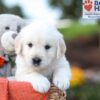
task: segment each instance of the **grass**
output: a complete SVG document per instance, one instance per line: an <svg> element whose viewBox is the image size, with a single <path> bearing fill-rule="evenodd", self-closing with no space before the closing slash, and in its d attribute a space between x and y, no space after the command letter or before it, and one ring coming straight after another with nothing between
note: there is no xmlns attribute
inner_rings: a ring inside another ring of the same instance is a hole
<svg viewBox="0 0 100 100"><path fill-rule="evenodd" d="M100 100L100 83L87 83L85 84L84 84L80 86L73 88L72 88L67 91L67 95L68 99L66 100ZM82 36L88 36L96 34L99 34L100 32L100 26L98 24L88 25L83 25L77 22L76 22L74 23L70 26L71 27L65 28L59 29L59 30L64 36L65 40L69 40Z"/></svg>
<svg viewBox="0 0 100 100"><path fill-rule="evenodd" d="M93 35L95 33L99 33L100 31L100 26L97 24L93 24L83 25L78 22L74 22L70 27L66 28L59 29L59 30L64 36L65 40L69 40L80 36L91 35Z"/></svg>
<svg viewBox="0 0 100 100"><path fill-rule="evenodd" d="M78 87L73 88L68 90L67 94L68 96L68 100L100 100L100 83L87 83L83 85Z"/></svg>
<svg viewBox="0 0 100 100"><path fill-rule="evenodd" d="M67 91L67 95L68 99L66 100L100 100L100 83L88 83L84 84L80 86L72 88ZM65 40L69 40L82 36L87 36L91 35L98 34L100 33L100 26L98 24L88 25L83 25L77 22L76 22L74 23L70 26L71 27L65 28L59 29L59 30L64 36Z"/></svg>

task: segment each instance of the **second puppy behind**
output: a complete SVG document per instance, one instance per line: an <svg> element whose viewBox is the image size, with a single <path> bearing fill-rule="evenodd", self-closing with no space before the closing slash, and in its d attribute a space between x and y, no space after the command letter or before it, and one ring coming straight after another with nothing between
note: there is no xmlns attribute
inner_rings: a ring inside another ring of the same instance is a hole
<svg viewBox="0 0 100 100"><path fill-rule="evenodd" d="M69 86L70 82L70 69L69 64L65 57L66 47L64 42L63 37L60 33L55 27L50 24L46 22L40 21L35 21L35 22L23 28L19 35L16 37L15 42L15 50L17 55L16 60L16 72L15 76L16 80L30 82L35 90L39 92L43 93L48 91L50 87L50 82L51 78L55 86L62 90L66 90Z"/></svg>

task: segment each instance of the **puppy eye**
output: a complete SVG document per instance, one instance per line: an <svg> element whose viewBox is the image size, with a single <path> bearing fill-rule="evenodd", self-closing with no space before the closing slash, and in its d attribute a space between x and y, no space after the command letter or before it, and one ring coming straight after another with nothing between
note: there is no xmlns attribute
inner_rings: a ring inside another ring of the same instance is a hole
<svg viewBox="0 0 100 100"><path fill-rule="evenodd" d="M6 26L5 29L8 30L11 28L8 26Z"/></svg>
<svg viewBox="0 0 100 100"><path fill-rule="evenodd" d="M45 45L45 49L47 50L51 48L51 46L49 45Z"/></svg>
<svg viewBox="0 0 100 100"><path fill-rule="evenodd" d="M28 46L31 47L34 45L31 43L29 43Z"/></svg>

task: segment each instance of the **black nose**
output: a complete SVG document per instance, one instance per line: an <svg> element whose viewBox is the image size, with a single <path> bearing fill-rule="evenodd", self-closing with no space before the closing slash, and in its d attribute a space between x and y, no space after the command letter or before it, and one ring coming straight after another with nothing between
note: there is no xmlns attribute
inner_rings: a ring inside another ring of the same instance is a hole
<svg viewBox="0 0 100 100"><path fill-rule="evenodd" d="M36 57L32 59L33 64L36 65L40 65L40 64L42 60L40 58Z"/></svg>

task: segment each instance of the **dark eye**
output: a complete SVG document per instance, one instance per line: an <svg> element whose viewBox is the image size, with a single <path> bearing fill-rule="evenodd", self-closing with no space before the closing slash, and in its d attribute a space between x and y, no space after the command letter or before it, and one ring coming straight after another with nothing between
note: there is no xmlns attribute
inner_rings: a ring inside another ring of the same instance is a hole
<svg viewBox="0 0 100 100"><path fill-rule="evenodd" d="M33 45L34 44L30 43L27 45L31 48Z"/></svg>
<svg viewBox="0 0 100 100"><path fill-rule="evenodd" d="M49 45L45 45L45 49L47 50L51 48L51 46Z"/></svg>
<svg viewBox="0 0 100 100"><path fill-rule="evenodd" d="M5 29L8 30L11 28L8 26L6 26Z"/></svg>

